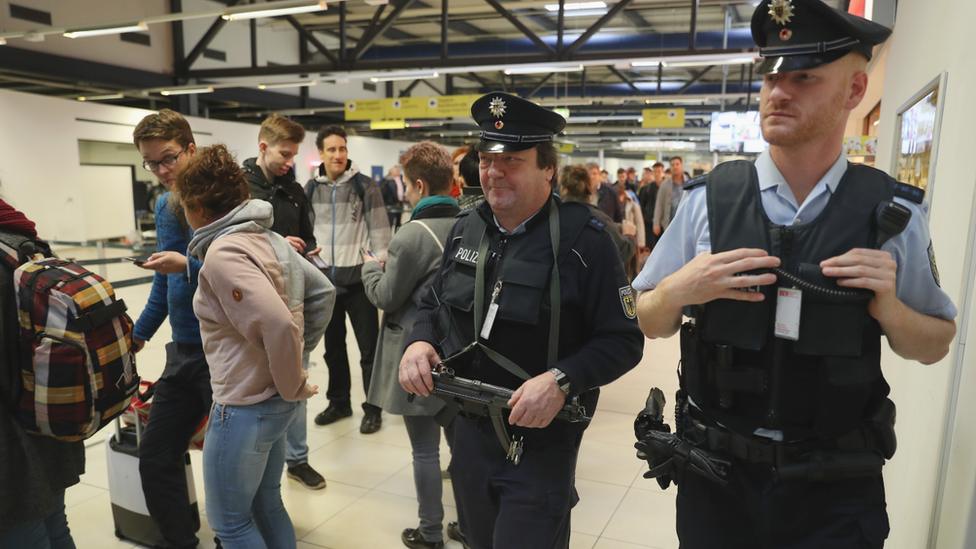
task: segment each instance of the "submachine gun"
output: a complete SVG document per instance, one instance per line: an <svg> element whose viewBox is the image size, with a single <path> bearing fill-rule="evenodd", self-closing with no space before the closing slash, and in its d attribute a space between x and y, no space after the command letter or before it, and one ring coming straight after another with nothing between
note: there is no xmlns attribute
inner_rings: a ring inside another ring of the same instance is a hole
<svg viewBox="0 0 976 549"><path fill-rule="evenodd" d="M730 461L721 459L708 451L698 448L671 432L670 426L664 423L663 412L666 402L663 392L656 387L651 389L644 410L639 413L635 421L635 434L638 440L635 444L638 458L648 462L649 470L642 476L656 479L662 489L667 489L671 482L677 480L676 473L681 470L691 471L723 486L727 485L732 466ZM679 402L679 408L684 404Z"/></svg>
<svg viewBox="0 0 976 549"><path fill-rule="evenodd" d="M490 418L500 443L507 454L507 458L518 464L523 450L521 437L509 436L502 411L513 409L508 403L514 393L511 389L457 376L452 368L444 368L439 371L432 371L432 375L434 387L431 394L443 400L447 406L434 417L440 425L446 425L460 412ZM591 419L579 402L579 397L572 397L557 414L554 418L587 426ZM412 402L414 395L410 394L407 399Z"/></svg>

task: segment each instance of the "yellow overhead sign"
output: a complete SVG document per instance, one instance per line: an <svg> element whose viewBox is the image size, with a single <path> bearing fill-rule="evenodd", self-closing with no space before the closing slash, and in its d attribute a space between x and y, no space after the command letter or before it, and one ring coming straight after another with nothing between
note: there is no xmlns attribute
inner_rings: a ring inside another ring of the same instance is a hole
<svg viewBox="0 0 976 549"><path fill-rule="evenodd" d="M380 130L403 129L406 125L404 119L396 119L392 120L370 120L370 130Z"/></svg>
<svg viewBox="0 0 976 549"><path fill-rule="evenodd" d="M385 100L380 99L378 100L361 100L347 101L345 105L345 120L364 120L381 119L385 118Z"/></svg>
<svg viewBox="0 0 976 549"><path fill-rule="evenodd" d="M565 154L569 154L573 153L575 149L575 145L571 143L554 142L554 145L558 152Z"/></svg>
<svg viewBox="0 0 976 549"><path fill-rule="evenodd" d="M442 96L426 98L428 107L427 116L431 118L450 117L457 117L470 116L472 103L481 95L449 95L447 96Z"/></svg>
<svg viewBox="0 0 976 549"><path fill-rule="evenodd" d="M359 100L347 101L345 105L345 121L369 120L430 118L469 117L472 103L481 95L458 95L427 97L409 97L373 100Z"/></svg>
<svg viewBox="0 0 976 549"><path fill-rule="evenodd" d="M402 98L386 99L385 112L385 118L401 119L414 118L424 118L428 117L427 98L407 97Z"/></svg>
<svg viewBox="0 0 976 549"><path fill-rule="evenodd" d="M642 124L642 128L677 128L684 127L685 123L685 108L676 108L674 109L645 109L641 112L643 117Z"/></svg>

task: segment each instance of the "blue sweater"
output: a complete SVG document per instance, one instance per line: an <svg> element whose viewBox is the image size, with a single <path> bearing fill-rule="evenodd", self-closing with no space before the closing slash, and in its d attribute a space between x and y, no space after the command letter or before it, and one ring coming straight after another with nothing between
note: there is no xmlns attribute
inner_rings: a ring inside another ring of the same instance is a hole
<svg viewBox="0 0 976 549"><path fill-rule="evenodd" d="M150 340L168 315L172 329L173 341L186 344L202 344L198 321L193 312L192 302L197 286L198 276L202 263L194 258L188 258L190 279L188 281L185 273L165 275L160 273L155 274L149 299L135 326L134 333L135 337L146 341ZM155 211L155 222L158 242L157 251L174 251L187 256L187 243L184 239L178 222L169 206L170 193L166 193L157 200Z"/></svg>

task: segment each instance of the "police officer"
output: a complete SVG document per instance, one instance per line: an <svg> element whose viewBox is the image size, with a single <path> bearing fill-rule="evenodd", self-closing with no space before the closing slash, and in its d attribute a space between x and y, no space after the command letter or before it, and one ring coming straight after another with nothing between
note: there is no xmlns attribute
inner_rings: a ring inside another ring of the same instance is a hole
<svg viewBox="0 0 976 549"><path fill-rule="evenodd" d="M400 382L407 392L427 396L433 387L431 371L443 358L458 354L451 362L458 375L515 390L500 426L484 416L465 414L457 417L450 471L461 526L470 548L483 549L494 547L566 548L569 542L570 511L579 499L574 486L576 461L584 424L553 419L570 398L579 397L586 411L593 413L600 386L615 380L640 362L643 338L636 322L636 305L618 253L602 223L593 219L585 205L562 202L550 192L559 157L551 140L566 124L561 115L506 93L490 93L473 102L472 115L482 130L479 144L481 182L487 201L462 213L448 240L443 262L421 306L410 342L400 365ZM511 440L521 442L519 461L508 459Z"/></svg>
<svg viewBox="0 0 976 549"><path fill-rule="evenodd" d="M882 332L897 355L929 365L945 357L955 332L956 307L940 288L921 189L900 184L873 168L850 165L842 154L843 133L849 114L863 98L867 84L866 66L874 47L889 37L889 29L827 6L819 0L763 0L754 13L751 29L763 59L755 69L764 76L761 98L762 132L771 147L754 162L730 162L716 167L707 177L687 183L684 202L633 286L642 292L638 305L640 325L648 338L669 337L681 329L682 355L679 398L689 397L677 422L681 438L714 457L731 461L731 475L720 482L685 469L674 472L678 486L677 529L682 548L761 547L881 547L889 531L880 467L894 453L894 410L880 366ZM682 325L682 312L693 320Z"/></svg>

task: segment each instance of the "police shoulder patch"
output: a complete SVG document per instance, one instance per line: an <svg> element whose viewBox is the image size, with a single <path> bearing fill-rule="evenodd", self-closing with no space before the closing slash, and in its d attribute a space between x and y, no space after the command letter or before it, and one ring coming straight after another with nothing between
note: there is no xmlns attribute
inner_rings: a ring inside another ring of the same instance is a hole
<svg viewBox="0 0 976 549"><path fill-rule="evenodd" d="M934 249L931 239L928 248L928 257L930 265L930 269L937 286L941 287L939 271L938 271Z"/></svg>
<svg viewBox="0 0 976 549"><path fill-rule="evenodd" d="M923 202L925 194L924 189L903 183L898 182L894 184L894 196L919 204Z"/></svg>
<svg viewBox="0 0 976 549"><path fill-rule="evenodd" d="M627 318L632 319L636 318L637 313L636 308L636 302L633 293L632 287L630 285L619 288L618 292L623 310Z"/></svg>
<svg viewBox="0 0 976 549"><path fill-rule="evenodd" d="M604 222L595 217L591 217L588 222L588 225L596 229L602 230L605 229L606 225Z"/></svg>

